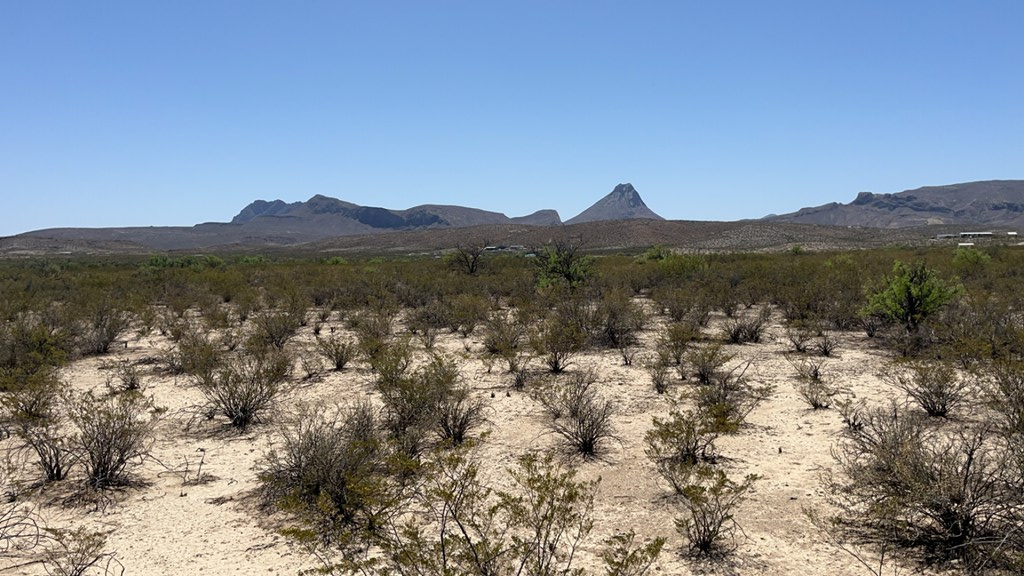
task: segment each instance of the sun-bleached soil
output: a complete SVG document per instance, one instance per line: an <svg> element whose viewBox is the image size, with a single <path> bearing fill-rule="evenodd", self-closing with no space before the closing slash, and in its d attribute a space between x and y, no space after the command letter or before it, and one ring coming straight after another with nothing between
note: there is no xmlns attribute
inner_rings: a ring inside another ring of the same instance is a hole
<svg viewBox="0 0 1024 576"><path fill-rule="evenodd" d="M299 367L274 417L239 434L221 420L195 417L202 396L185 377L167 374L160 361L173 344L155 333L129 336L126 349L76 361L62 375L72 388L104 390L104 363L122 357L141 364L144 385L158 407L166 408L155 431L151 457L133 469L139 485L98 496L82 496L80 470L67 480L22 492L19 497L34 504L46 525L109 531L108 547L125 566L127 574L292 574L317 566L316 561L278 531L289 523L285 515L262 510L255 495L259 462L278 438L278 424L300 401L331 406L375 397L372 375L363 361L313 380L302 380ZM863 575L867 571L816 529L802 512L806 507L828 510L819 474L834 464L829 449L837 442L843 424L836 409L814 411L797 395L793 353L777 315L763 343L725 346L735 356L728 366L751 361L747 375L753 382L774 384L774 395L750 414L740 433L718 439L722 467L732 479L755 473L761 477L735 514L742 529L734 555L719 564L698 563L684 556L685 542L673 522L684 513L644 452L644 434L652 427L652 417L664 417L690 383L675 379L668 395L656 394L641 361L625 367L617 351L593 349L575 358L569 371L594 368L600 394L615 401L615 429L620 441L610 443L600 459L585 461L563 455L565 465L576 467L582 480L601 478L594 510L594 529L582 547L578 565L597 575L602 572L599 555L602 541L614 533L634 529L641 538L666 537L668 541L651 574L812 574ZM476 451L489 480L498 485L509 482L505 472L527 450L555 450L564 455L557 435L547 432L544 408L526 392L512 390L500 363L487 364L479 330L467 338L443 332L434 347L459 359L462 378L489 406L488 434ZM862 333L838 333L839 348L825 366L838 385L867 402L884 402L897 394L877 376L888 355ZM44 574L40 549L0 558L0 574ZM652 350L663 320L653 317L643 335L640 357ZM17 471L19 481L30 483L39 473L23 461ZM703 337L720 339L721 317L714 317ZM305 326L289 346L313 340L311 328ZM528 367L536 378L544 377L545 368L535 358ZM323 328L345 329L336 317ZM416 339L420 359L427 355Z"/></svg>

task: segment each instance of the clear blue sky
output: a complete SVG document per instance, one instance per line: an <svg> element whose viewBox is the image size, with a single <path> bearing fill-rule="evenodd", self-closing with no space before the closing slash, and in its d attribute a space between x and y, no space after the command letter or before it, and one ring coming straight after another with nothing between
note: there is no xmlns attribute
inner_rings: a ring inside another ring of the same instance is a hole
<svg viewBox="0 0 1024 576"><path fill-rule="evenodd" d="M567 220L622 182L632 182L652 209L671 219L733 220L835 201L850 202L858 191L891 192L927 185L1024 176L1024 1L682 1L652 2L552 1L184 2L67 2L0 0L0 235L58 226L181 225L227 220L254 199L298 201L320 193L360 204L404 208L423 203L460 204L517 215L554 207Z"/></svg>

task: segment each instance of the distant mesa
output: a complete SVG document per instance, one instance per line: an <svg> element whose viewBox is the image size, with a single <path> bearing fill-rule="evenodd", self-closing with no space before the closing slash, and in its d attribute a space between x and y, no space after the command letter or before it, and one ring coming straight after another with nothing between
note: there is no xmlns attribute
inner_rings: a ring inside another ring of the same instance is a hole
<svg viewBox="0 0 1024 576"><path fill-rule="evenodd" d="M567 225L598 221L640 219L665 220L648 208L632 184L624 183L616 186L613 191L576 216L565 222Z"/></svg>
<svg viewBox="0 0 1024 576"><path fill-rule="evenodd" d="M937 224L1018 227L1024 226L1024 180L993 180L927 187L890 194L861 192L848 205L834 202L815 207L809 207L787 214L765 216L764 220L795 223L883 228L903 228Z"/></svg>

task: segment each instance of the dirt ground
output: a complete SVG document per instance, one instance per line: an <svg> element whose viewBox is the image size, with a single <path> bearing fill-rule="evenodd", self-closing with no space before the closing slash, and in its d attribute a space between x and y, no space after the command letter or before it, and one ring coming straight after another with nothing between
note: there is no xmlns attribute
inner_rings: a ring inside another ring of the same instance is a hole
<svg viewBox="0 0 1024 576"><path fill-rule="evenodd" d="M717 441L724 469L732 479L753 473L761 477L735 515L743 530L732 558L720 564L698 564L684 556L685 538L675 531L674 519L684 514L644 453L644 434L652 427L652 416L667 416L672 401L688 384L675 379L668 395L658 395L640 361L625 367L616 351L592 350L575 358L570 370L592 368L598 373L598 391L616 405L615 428L620 440L611 443L601 460L566 460L579 470L579 479L600 479L593 529L582 550L578 565L603 574L598 554L603 540L614 533L633 529L643 538L663 536L669 539L652 574L813 574L862 575L868 572L849 555L828 542L802 513L806 507L827 510L819 474L833 465L830 449L837 441L843 424L836 409L812 411L795 392L794 354L777 317L762 344L728 345L732 365L752 360L748 375L754 382L774 384L774 395L750 414L741 432ZM278 437L274 421L236 433L221 420L208 421L192 418L203 397L184 378L167 374L158 362L142 364L144 384L156 405L165 409L152 444L152 457L134 469L140 485L115 492L101 500L76 498L81 482L75 477L21 495L36 505L47 525L109 531L108 545L129 574L294 574L318 564L279 532L286 518L260 510L254 496L258 463ZM510 390L510 378L497 363L490 370L482 358L481 332L464 339L457 334L440 334L435 348L459 358L462 377L489 406L489 433L478 450L488 476L497 483L525 450L559 449L558 437L546 431L543 407L526 393ZM877 374L888 356L862 333L839 333L839 351L825 366L837 384L859 398L881 403L896 394ZM368 366L358 361L341 372L325 372L319 380L303 381L296 367L295 384L279 404L281 413L301 402L335 405L375 396ZM131 336L126 349L77 361L64 371L64 380L75 389L103 389L106 376L100 365L120 357L143 363L162 358L172 344L154 333ZM0 574L44 574L38 551L0 558ZM642 336L644 350L651 351L662 320L654 318ZM714 318L704 334L717 339L722 318ZM313 338L310 327L303 327L294 343L308 342ZM27 482L38 472L24 463L18 473ZM535 358L529 368L539 376L545 369ZM345 330L337 319L326 326Z"/></svg>

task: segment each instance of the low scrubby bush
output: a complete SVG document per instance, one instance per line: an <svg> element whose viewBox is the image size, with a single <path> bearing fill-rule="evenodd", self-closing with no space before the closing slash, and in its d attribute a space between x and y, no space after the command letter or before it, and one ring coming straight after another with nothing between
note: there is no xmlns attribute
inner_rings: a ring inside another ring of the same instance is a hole
<svg viewBox="0 0 1024 576"><path fill-rule="evenodd" d="M881 375L886 382L905 393L920 405L930 416L945 417L958 408L967 400L970 390L969 382L959 376L954 368L947 363L918 361L914 362L891 364Z"/></svg>
<svg viewBox="0 0 1024 576"><path fill-rule="evenodd" d="M575 451L587 458L597 455L607 441L616 438L612 419L614 408L611 402L600 397L594 387L597 379L596 374L591 370L583 370L569 375L565 382L555 382L551 384L547 395L543 401L552 417L549 427L553 432L558 434Z"/></svg>
<svg viewBox="0 0 1024 576"><path fill-rule="evenodd" d="M321 528L333 524L372 529L382 524L384 513L392 508L391 455L374 408L365 402L334 411L312 406L300 407L281 432L281 442L265 456L258 468L262 495L265 502L284 506L302 515L311 515L313 525Z"/></svg>
<svg viewBox="0 0 1024 576"><path fill-rule="evenodd" d="M319 351L328 361L333 369L337 371L341 371L356 357L357 351L357 347L356 343L337 334L330 334L332 335L316 339L316 346Z"/></svg>
<svg viewBox="0 0 1024 576"><path fill-rule="evenodd" d="M152 406L149 400L138 394L124 394L103 398L87 393L74 399L69 407L70 419L77 430L73 440L74 447L79 452L86 471L87 482L90 486L103 489L123 485L129 481L128 467L131 462L148 456L155 421L150 413Z"/></svg>
<svg viewBox="0 0 1024 576"><path fill-rule="evenodd" d="M844 440L833 452L843 475L824 476L831 498L840 511L833 525L855 527L861 537L920 550L928 563L955 563L967 573L1013 569L1021 560L1019 550L1024 549L1024 537L1019 528L1024 522L1024 472L1003 439L987 427L975 428L961 427L948 433L929 425L925 416L894 405L864 410L862 428L847 428Z"/></svg>
<svg viewBox="0 0 1024 576"><path fill-rule="evenodd" d="M214 372L196 379L197 386L206 399L209 410L226 416L233 427L243 429L260 420L273 405L282 391L292 369L292 357L284 351L273 347L247 349Z"/></svg>
<svg viewBox="0 0 1024 576"><path fill-rule="evenodd" d="M840 391L832 382L832 378L825 370L825 361L818 359L814 360L806 359L794 364L797 374L796 391L805 402L814 410L830 408Z"/></svg>
<svg viewBox="0 0 1024 576"><path fill-rule="evenodd" d="M684 487L688 485L693 467L702 462L713 462L716 458L715 442L719 434L703 415L691 411L681 412L674 409L665 420L654 417L652 429L645 434L645 453L654 463L659 473L672 487L677 494L682 493Z"/></svg>
<svg viewBox="0 0 1024 576"><path fill-rule="evenodd" d="M724 329L726 339L729 343L738 344L750 342L755 343L760 342L768 326L771 314L771 309L767 307L761 309L757 315L751 316L730 318L725 322Z"/></svg>
<svg viewBox="0 0 1024 576"><path fill-rule="evenodd" d="M757 475L748 475L739 483L733 481L721 470L709 465L704 464L693 466L690 482L681 489L682 505L687 514L675 521L677 531L687 539L690 553L701 558L724 555L733 551L736 546L734 537L739 525L735 518L735 509L743 501L757 479Z"/></svg>

